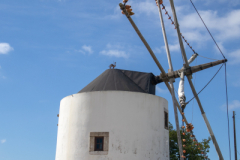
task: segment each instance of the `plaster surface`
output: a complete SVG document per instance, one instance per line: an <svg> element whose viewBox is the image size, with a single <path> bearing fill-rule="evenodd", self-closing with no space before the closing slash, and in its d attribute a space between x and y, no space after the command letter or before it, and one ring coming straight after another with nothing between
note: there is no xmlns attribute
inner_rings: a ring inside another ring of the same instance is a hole
<svg viewBox="0 0 240 160"><path fill-rule="evenodd" d="M74 94L66 97L61 100L59 118L56 156L56 160L136 160L169 160L169 134L168 130L164 128L164 110L168 112L168 104L166 99L154 95L136 92L118 91L97 91L93 92L89 92ZM90 132L109 132L109 146L107 153L101 154L90 154Z"/></svg>

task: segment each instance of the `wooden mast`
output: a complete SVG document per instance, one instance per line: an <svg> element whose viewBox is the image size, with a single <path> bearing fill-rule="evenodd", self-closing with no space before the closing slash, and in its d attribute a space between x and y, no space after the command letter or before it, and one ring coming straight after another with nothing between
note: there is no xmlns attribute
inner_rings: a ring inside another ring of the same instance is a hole
<svg viewBox="0 0 240 160"><path fill-rule="evenodd" d="M187 78L190 85L192 91L196 99L200 109L202 115L207 127L211 137L214 145L215 147L220 160L223 160L223 157L220 149L216 139L209 122L204 111L201 103L194 86L192 82L190 74L189 76L188 74ZM173 13L174 21L175 26L177 31L179 42L181 50L182 56L185 62L185 66L186 68L189 67L188 61L186 55L182 40L181 34L178 22L177 17L173 0L169 0L170 2L171 8Z"/></svg>
<svg viewBox="0 0 240 160"><path fill-rule="evenodd" d="M182 157L183 153L182 144L181 135L180 133L179 122L177 110L177 106L176 103L179 103L174 100L176 99L175 95L173 82L175 81L174 78L170 78L172 79L169 79L171 91L170 93L171 93L173 104L175 119L175 121L177 133L178 144L179 150L180 160L181 160L185 159ZM173 69L169 47L165 30L165 27L162 14L160 3L160 0L157 0L158 9L159 11L159 15L161 23L163 36L165 44L165 47L167 55L169 67L169 72L173 72Z"/></svg>
<svg viewBox="0 0 240 160"><path fill-rule="evenodd" d="M165 75L167 75L163 68L157 59L155 55L145 39L144 38L134 22L130 16L130 14L126 11L125 7L126 6L121 3L119 5L122 11L126 16L140 38L149 52L161 72L161 77L168 77ZM187 74L188 81L192 90L193 93L197 101L203 117L208 129L212 139L217 152L220 160L223 160L223 156L222 155L219 147L217 142L210 125L204 111L199 98L191 80L191 74L189 74L188 76ZM189 64L187 59L185 51L181 37L181 35L177 18L174 5L173 0L169 0L172 8L175 26L177 30L182 56L185 62L184 66L185 68L189 68ZM172 89L168 82L169 80L171 84L171 82L170 79L166 78L163 79L163 80L167 87L170 93L172 94ZM176 105L180 113L182 114L182 111L180 106L177 101L175 96L172 96L173 101L174 105ZM186 124L187 126L188 124L188 123L185 116L183 114L183 118ZM172 64L170 63L169 66L170 70L172 68ZM168 57L170 57L170 55L169 51L167 51L167 55L169 53ZM171 62L171 59L168 58L169 62L170 62ZM227 60L223 61L226 62L226 61ZM166 41L165 44L166 46Z"/></svg>

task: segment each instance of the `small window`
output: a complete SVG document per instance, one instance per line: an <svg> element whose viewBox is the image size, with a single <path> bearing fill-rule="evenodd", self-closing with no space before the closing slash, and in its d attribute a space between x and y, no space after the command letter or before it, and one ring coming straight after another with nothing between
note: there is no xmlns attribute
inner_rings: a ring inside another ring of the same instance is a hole
<svg viewBox="0 0 240 160"><path fill-rule="evenodd" d="M104 140L104 137L95 137L95 144L94 151L103 151L103 147L104 143L103 144Z"/></svg>
<svg viewBox="0 0 240 160"><path fill-rule="evenodd" d="M168 129L168 112L164 111L164 121L165 129Z"/></svg>
<svg viewBox="0 0 240 160"><path fill-rule="evenodd" d="M90 132L90 140L89 151L90 155L106 155L108 154L109 142L109 132Z"/></svg>

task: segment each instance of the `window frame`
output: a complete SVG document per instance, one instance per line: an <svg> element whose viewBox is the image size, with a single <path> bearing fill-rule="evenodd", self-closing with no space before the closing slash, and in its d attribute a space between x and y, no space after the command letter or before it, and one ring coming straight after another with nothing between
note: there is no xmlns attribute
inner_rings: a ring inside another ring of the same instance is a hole
<svg viewBox="0 0 240 160"><path fill-rule="evenodd" d="M94 140L95 141L94 150L95 151L104 151L104 137L102 136L98 136L100 137L96 136ZM97 149L97 144L102 144L102 149ZM101 139L100 138L102 139L102 143L97 143L97 139Z"/></svg>
<svg viewBox="0 0 240 160"><path fill-rule="evenodd" d="M109 146L109 132L90 132L90 136L89 149L89 154L92 155L106 155L108 154ZM103 150L97 150L96 147L96 138L98 138L99 137L103 137Z"/></svg>
<svg viewBox="0 0 240 160"><path fill-rule="evenodd" d="M164 128L168 130L169 128L169 124L168 123L169 119L168 112L165 108L164 111Z"/></svg>

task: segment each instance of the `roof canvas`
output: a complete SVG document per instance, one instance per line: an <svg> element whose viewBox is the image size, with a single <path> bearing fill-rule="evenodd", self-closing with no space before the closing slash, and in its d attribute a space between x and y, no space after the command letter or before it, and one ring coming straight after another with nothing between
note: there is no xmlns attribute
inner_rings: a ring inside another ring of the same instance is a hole
<svg viewBox="0 0 240 160"><path fill-rule="evenodd" d="M77 93L96 91L107 91L111 90L128 91L139 92L153 94L155 95L155 85L151 83L154 76L152 73L147 73L132 71L116 69L108 69L100 75L85 87Z"/></svg>

